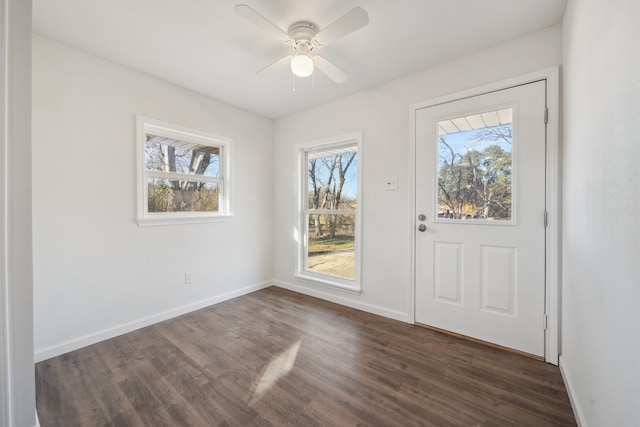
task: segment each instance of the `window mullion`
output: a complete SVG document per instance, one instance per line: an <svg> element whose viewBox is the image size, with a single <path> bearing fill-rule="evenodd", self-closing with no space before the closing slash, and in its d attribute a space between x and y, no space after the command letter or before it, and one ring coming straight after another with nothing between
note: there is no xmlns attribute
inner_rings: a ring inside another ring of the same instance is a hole
<svg viewBox="0 0 640 427"><path fill-rule="evenodd" d="M303 211L307 214L312 215L355 215L358 211L354 209L346 210L337 210L317 209L306 209Z"/></svg>
<svg viewBox="0 0 640 427"><path fill-rule="evenodd" d="M195 175L176 173L172 172L154 171L144 171L146 177L152 178L156 178L165 179L186 181L197 182L203 182L222 183L224 179L217 177L212 177L201 175Z"/></svg>

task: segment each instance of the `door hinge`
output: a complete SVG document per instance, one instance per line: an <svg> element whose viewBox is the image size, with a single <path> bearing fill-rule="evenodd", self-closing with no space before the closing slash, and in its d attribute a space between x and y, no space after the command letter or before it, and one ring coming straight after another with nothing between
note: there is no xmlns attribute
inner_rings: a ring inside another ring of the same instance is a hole
<svg viewBox="0 0 640 427"><path fill-rule="evenodd" d="M544 123L547 124L549 119L549 112L548 107L545 107L544 114Z"/></svg>
<svg viewBox="0 0 640 427"><path fill-rule="evenodd" d="M543 316L543 329L546 330L547 330L548 326L548 317L545 313Z"/></svg>
<svg viewBox="0 0 640 427"><path fill-rule="evenodd" d="M548 227L548 213L546 210L544 213L543 220L544 226L545 228Z"/></svg>

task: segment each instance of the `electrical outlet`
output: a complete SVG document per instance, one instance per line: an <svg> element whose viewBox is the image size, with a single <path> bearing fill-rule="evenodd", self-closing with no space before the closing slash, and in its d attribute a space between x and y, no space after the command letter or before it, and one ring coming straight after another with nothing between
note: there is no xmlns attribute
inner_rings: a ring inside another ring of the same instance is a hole
<svg viewBox="0 0 640 427"><path fill-rule="evenodd" d="M188 272L185 272L185 274L184 278L185 284L189 284L192 283L192 273Z"/></svg>

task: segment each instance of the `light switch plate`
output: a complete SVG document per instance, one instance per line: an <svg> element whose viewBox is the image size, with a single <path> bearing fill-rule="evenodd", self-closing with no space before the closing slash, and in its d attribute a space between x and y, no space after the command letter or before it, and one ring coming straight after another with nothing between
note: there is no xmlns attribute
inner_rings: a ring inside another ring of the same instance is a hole
<svg viewBox="0 0 640 427"><path fill-rule="evenodd" d="M394 191L398 189L398 178L396 177L387 177L385 180L385 190L388 191Z"/></svg>

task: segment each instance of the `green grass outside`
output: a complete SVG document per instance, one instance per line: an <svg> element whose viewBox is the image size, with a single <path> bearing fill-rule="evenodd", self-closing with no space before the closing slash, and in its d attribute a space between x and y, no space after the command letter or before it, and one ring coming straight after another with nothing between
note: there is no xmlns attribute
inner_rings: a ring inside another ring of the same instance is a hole
<svg viewBox="0 0 640 427"><path fill-rule="evenodd" d="M355 248L354 236L339 235L333 238L328 237L328 236L316 238L310 238L308 244L308 250L309 254L351 249Z"/></svg>

